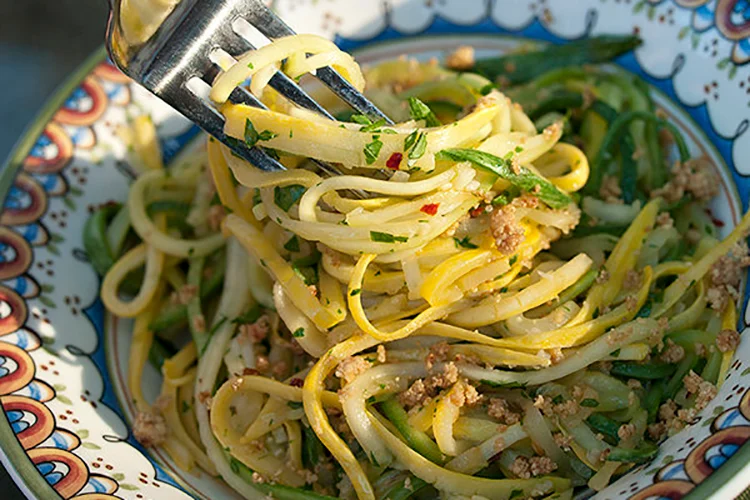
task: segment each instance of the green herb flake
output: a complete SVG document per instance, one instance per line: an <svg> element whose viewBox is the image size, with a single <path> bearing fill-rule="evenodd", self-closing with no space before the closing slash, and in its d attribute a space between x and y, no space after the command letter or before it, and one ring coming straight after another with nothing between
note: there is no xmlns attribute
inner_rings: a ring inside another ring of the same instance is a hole
<svg viewBox="0 0 750 500"><path fill-rule="evenodd" d="M563 403L564 399L562 395L557 395L552 399L552 403L557 405Z"/></svg>
<svg viewBox="0 0 750 500"><path fill-rule="evenodd" d="M461 239L453 237L454 241L454 242L457 248L477 249L478 245L471 243L470 238L469 236L465 236L465 237Z"/></svg>
<svg viewBox="0 0 750 500"><path fill-rule="evenodd" d="M610 354L613 357L619 357L621 351L622 350L618 348Z"/></svg>
<svg viewBox="0 0 750 500"><path fill-rule="evenodd" d="M298 328L292 333L292 335L293 337L297 338L304 337L305 335L305 329L302 327Z"/></svg>
<svg viewBox="0 0 750 500"><path fill-rule="evenodd" d="M286 212L296 203L297 203L307 189L304 186L298 184L281 187L277 185L274 189L274 201L277 206Z"/></svg>
<svg viewBox="0 0 750 500"><path fill-rule="evenodd" d="M378 136L373 136L373 141L365 145L363 152L365 156L366 163L369 165L374 163L377 159L380 153L380 151L383 145L383 142L376 138Z"/></svg>
<svg viewBox="0 0 750 500"><path fill-rule="evenodd" d="M517 255L513 255L509 260L509 265L512 266L517 263L518 257Z"/></svg>
<svg viewBox="0 0 750 500"><path fill-rule="evenodd" d="M353 297L358 295L361 293L361 289L359 288L351 290L350 295L351 296Z"/></svg>
<svg viewBox="0 0 750 500"><path fill-rule="evenodd" d="M408 237L402 236L398 236L387 233L375 231L370 231L370 237L371 241L387 243L404 242L408 242Z"/></svg>
<svg viewBox="0 0 750 500"><path fill-rule="evenodd" d="M299 241L296 235L293 235L284 245L284 249L291 252L299 252L300 248Z"/></svg>
<svg viewBox="0 0 750 500"><path fill-rule="evenodd" d="M244 138L245 144L249 147L254 147L258 141L267 141L274 138L278 135L270 130L265 130L259 133L257 131L252 123L249 119L246 119L245 126L244 134Z"/></svg>
<svg viewBox="0 0 750 500"><path fill-rule="evenodd" d="M591 407L589 408L597 407L599 406L599 402L595 399L589 398L585 398L578 404L583 407Z"/></svg>
<svg viewBox="0 0 750 500"><path fill-rule="evenodd" d="M426 125L429 127L436 127L442 125L430 108L426 104L416 97L410 97L408 100L411 117L415 120L424 120Z"/></svg>

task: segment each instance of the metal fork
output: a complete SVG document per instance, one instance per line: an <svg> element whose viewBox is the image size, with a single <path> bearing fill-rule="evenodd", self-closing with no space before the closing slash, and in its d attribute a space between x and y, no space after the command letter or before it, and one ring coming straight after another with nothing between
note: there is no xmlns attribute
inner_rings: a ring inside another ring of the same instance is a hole
<svg viewBox="0 0 750 500"><path fill-rule="evenodd" d="M224 133L224 118L207 97L200 97L187 83L198 77L209 86L222 69L209 58L219 48L235 58L256 47L234 30L237 19L243 19L270 40L295 34L293 30L259 0L181 0L154 33L144 42L132 45L125 39L120 22L121 0L110 0L111 9L107 32L107 48L113 61L123 72L174 108L256 167L268 171L285 170L284 166L260 147L249 148L243 141L233 140ZM359 113L392 124L391 120L331 67L317 69L314 76ZM278 70L268 84L296 105L318 113L330 119L335 119L291 79ZM266 109L265 105L246 89L237 86L230 95L229 101ZM342 175L341 171L334 165L317 161L321 169L330 175Z"/></svg>

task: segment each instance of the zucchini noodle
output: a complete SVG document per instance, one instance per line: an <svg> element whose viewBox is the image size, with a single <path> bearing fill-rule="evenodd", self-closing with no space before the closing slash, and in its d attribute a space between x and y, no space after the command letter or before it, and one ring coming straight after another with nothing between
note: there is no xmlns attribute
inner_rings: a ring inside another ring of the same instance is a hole
<svg viewBox="0 0 750 500"><path fill-rule="evenodd" d="M571 498L587 485L598 491L655 454L659 441L690 422L663 418L662 404L697 413L708 403L682 380L689 374L720 386L728 372L739 337L735 329L741 289L739 271L750 263L744 239L750 229L750 214L722 241L705 210L716 181L709 164L689 157L679 130L655 114L647 90L621 71L519 68L502 90L482 75L402 58L361 70L352 57L317 35L283 37L224 64L209 94L224 114L226 135L277 157L287 170L266 173L211 138L171 165L163 165L155 126L149 117L135 117L130 135L141 167L124 204L97 210L84 230L84 245L102 281L101 298L110 314L135 319L127 377L135 407L134 434L145 446L162 447L178 468L204 471L249 499ZM341 108L342 103L316 89L336 121L299 108L267 85L277 70L295 79L329 65L400 122L393 125ZM159 400L148 401L140 384L148 361L164 375ZM269 109L234 104L227 99L237 85L246 85ZM478 61L483 74L506 75L508 64ZM318 161L336 163L346 174L331 178L318 167ZM675 137L676 151L655 135L666 126ZM681 156L671 175L663 165L677 153Z"/></svg>

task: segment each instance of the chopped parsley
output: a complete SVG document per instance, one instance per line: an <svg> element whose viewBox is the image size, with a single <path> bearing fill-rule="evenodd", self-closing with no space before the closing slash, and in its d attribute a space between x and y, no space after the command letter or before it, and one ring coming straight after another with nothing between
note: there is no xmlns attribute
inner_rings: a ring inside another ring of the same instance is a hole
<svg viewBox="0 0 750 500"><path fill-rule="evenodd" d="M465 237L461 239L453 237L456 246L457 248L461 248L461 247L469 249L475 249L479 247L475 244L471 243L470 238L469 236L465 236Z"/></svg>
<svg viewBox="0 0 750 500"><path fill-rule="evenodd" d="M350 295L351 297L356 296L360 294L362 289L358 288L356 289L351 290Z"/></svg>
<svg viewBox="0 0 750 500"><path fill-rule="evenodd" d="M284 249L291 252L299 252L300 248L299 241L296 235L293 235L284 245Z"/></svg>
<svg viewBox="0 0 750 500"><path fill-rule="evenodd" d="M374 134L372 142L366 144L363 150L367 164L373 164L377 159L379 155L381 149L383 145L383 142L379 140L378 136Z"/></svg>
<svg viewBox="0 0 750 500"><path fill-rule="evenodd" d="M370 231L370 237L371 241L387 243L404 242L408 242L408 237L402 236L398 236L387 233L375 231Z"/></svg>
<svg viewBox="0 0 750 500"><path fill-rule="evenodd" d="M552 403L557 405L563 403L564 399L562 395L557 395L552 399Z"/></svg>
<svg viewBox="0 0 750 500"><path fill-rule="evenodd" d="M259 133L249 119L246 119L245 125L244 136L244 140L248 147L254 147L258 141L267 141L274 138L278 135L270 130L265 130Z"/></svg>
<svg viewBox="0 0 750 500"><path fill-rule="evenodd" d="M292 331L292 336L296 338L304 337L305 335L305 330L303 327L299 327L301 328L297 328L293 333Z"/></svg>
<svg viewBox="0 0 750 500"><path fill-rule="evenodd" d="M595 407L599 406L599 402L595 399L589 398L584 398L579 404L584 407Z"/></svg>
<svg viewBox="0 0 750 500"><path fill-rule="evenodd" d="M411 117L415 120L424 120L426 125L429 127L435 127L443 125L436 117L431 108L419 99L415 97L410 97L408 100Z"/></svg>
<svg viewBox="0 0 750 500"><path fill-rule="evenodd" d="M407 156L407 165L411 167L415 161L422 157L426 151L427 143L426 138L426 134L415 131L406 137L404 144L405 151L408 151Z"/></svg>
<svg viewBox="0 0 750 500"><path fill-rule="evenodd" d="M277 206L286 212L300 199L306 190L304 186L296 184L282 187L278 186L274 187L274 201Z"/></svg>
<svg viewBox="0 0 750 500"><path fill-rule="evenodd" d="M376 121L366 125L364 125L360 128L360 132L380 132L379 128L386 124L385 119L380 119Z"/></svg>
<svg viewBox="0 0 750 500"><path fill-rule="evenodd" d="M509 260L509 265L512 266L517 262L518 258L518 256L517 255L513 255Z"/></svg>

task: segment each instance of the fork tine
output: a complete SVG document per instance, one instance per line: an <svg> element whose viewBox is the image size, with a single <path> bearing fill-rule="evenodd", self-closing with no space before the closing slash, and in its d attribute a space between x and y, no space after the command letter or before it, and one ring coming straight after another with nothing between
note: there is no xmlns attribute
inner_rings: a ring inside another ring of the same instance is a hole
<svg viewBox="0 0 750 500"><path fill-rule="evenodd" d="M316 70L315 76L332 91L358 112L372 118L383 119L388 124L393 124L392 120L388 117L368 99L358 91L335 70L329 66ZM272 40L279 38L296 34L284 21L277 16L259 0L250 0L258 6L247 10L250 17L247 21L265 36Z"/></svg>
<svg viewBox="0 0 750 500"><path fill-rule="evenodd" d="M326 109L321 106L290 78L281 71L277 71L269 82L269 85L292 102L301 107L318 113L329 119L333 120L334 118ZM226 40L222 48L235 58L255 48L251 43L239 35Z"/></svg>
<svg viewBox="0 0 750 500"><path fill-rule="evenodd" d="M229 100L234 103L247 105L262 109L268 109L260 100L245 88L241 87L236 87L230 95ZM310 159L323 171L329 175L334 176L345 175L338 167L323 161ZM220 70L215 64L201 78L210 85L213 80ZM272 158L267 153L263 152L263 154L277 164L282 171L285 167ZM365 197L364 193L358 191L356 195L361 198ZM230 140L230 144L224 143L234 149L234 141ZM260 167L264 170L269 169ZM223 116L221 118L223 123Z"/></svg>

